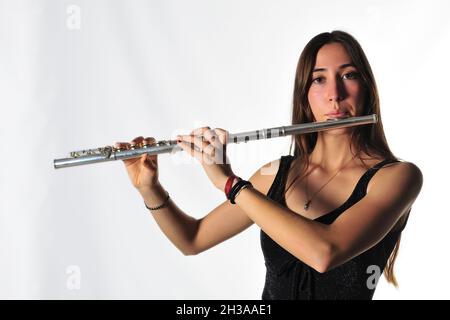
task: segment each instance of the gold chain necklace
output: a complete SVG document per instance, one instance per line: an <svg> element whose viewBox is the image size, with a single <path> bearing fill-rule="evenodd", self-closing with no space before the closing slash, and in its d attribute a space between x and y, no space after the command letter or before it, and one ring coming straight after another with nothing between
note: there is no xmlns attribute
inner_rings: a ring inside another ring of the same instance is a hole
<svg viewBox="0 0 450 320"><path fill-rule="evenodd" d="M337 174L341 172L354 158L356 156L354 156L347 162L346 162L344 166L343 166L334 174L332 176L326 183L313 194L311 198L309 198L308 193L308 181L309 173L306 177L306 194L307 200L304 205L304 209L307 210L308 210L312 202L312 201L315 197L333 178L337 176Z"/></svg>

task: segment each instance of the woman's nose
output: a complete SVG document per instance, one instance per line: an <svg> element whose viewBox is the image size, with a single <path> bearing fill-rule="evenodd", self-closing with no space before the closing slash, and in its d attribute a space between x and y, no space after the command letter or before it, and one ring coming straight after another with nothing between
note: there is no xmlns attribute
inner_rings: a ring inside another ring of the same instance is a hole
<svg viewBox="0 0 450 320"><path fill-rule="evenodd" d="M327 97L329 101L341 101L344 97L343 98L344 94L343 85L338 81L340 80L333 80L335 81L330 81L329 84L327 93Z"/></svg>

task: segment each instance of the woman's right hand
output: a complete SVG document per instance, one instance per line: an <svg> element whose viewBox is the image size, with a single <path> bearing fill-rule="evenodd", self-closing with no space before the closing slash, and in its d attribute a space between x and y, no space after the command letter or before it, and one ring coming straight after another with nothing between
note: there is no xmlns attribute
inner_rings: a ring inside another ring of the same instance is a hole
<svg viewBox="0 0 450 320"><path fill-rule="evenodd" d="M123 160L127 170L130 179L134 187L141 193L152 189L159 183L158 178L158 155L151 155L144 154L138 158ZM133 146L139 147L144 144L153 144L157 141L152 137L144 138L141 136L134 139L129 143L123 142L119 142L115 143L114 148L129 149Z"/></svg>

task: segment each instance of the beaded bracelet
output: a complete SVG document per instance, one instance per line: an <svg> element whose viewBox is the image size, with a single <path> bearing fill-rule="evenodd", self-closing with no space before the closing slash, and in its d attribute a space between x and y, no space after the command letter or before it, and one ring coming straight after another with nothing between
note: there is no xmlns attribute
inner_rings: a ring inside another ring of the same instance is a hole
<svg viewBox="0 0 450 320"><path fill-rule="evenodd" d="M145 204L145 200L144 203L145 207L149 210L157 210L167 206L168 202L170 198L169 194L166 190L166 198L162 204L156 207L148 207L146 203Z"/></svg>

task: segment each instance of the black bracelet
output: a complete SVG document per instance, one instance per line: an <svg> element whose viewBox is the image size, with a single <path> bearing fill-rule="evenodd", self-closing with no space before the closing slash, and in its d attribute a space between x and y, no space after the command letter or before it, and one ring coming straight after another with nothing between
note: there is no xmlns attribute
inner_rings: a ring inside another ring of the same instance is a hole
<svg viewBox="0 0 450 320"><path fill-rule="evenodd" d="M232 204L235 204L235 198L236 196L242 188L242 187L247 186L252 186L251 182L244 180L239 180L232 188L229 194L229 199Z"/></svg>
<svg viewBox="0 0 450 320"><path fill-rule="evenodd" d="M240 178L238 178L238 180L232 187L228 195L228 200L232 201L232 196L236 194L237 188L239 188L239 184L240 185L245 182L245 181Z"/></svg>
<svg viewBox="0 0 450 320"><path fill-rule="evenodd" d="M145 200L144 203L145 207L149 210L157 210L167 206L168 202L170 198L169 194L166 190L166 198L162 204L156 207L148 207L146 203L145 204Z"/></svg>

